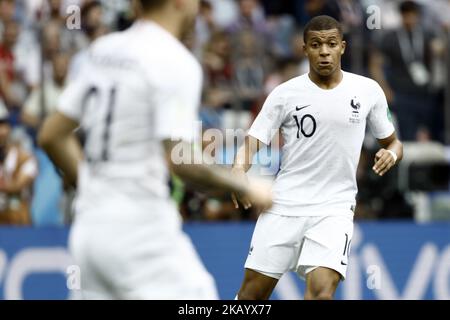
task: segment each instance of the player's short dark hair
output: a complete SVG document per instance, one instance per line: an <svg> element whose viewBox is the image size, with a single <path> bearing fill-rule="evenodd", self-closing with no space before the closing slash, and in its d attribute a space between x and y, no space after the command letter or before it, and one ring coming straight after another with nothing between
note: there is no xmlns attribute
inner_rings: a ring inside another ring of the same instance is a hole
<svg viewBox="0 0 450 320"><path fill-rule="evenodd" d="M342 25L335 19L329 16L325 15L321 15L313 18L307 23L304 29L304 33L303 36L305 44L307 41L307 36L310 31L317 31L337 29L342 40L343 38L343 34Z"/></svg>
<svg viewBox="0 0 450 320"><path fill-rule="evenodd" d="M410 13L418 13L420 12L420 8L419 4L414 1L408 0L406 1L404 1L399 4L399 10L401 14Z"/></svg>
<svg viewBox="0 0 450 320"><path fill-rule="evenodd" d="M140 3L144 11L150 11L152 10L161 8L167 1L168 0L140 0Z"/></svg>

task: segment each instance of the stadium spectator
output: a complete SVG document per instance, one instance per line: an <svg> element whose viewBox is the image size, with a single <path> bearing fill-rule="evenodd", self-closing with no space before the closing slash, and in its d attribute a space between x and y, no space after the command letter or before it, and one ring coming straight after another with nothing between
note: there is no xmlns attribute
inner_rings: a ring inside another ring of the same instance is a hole
<svg viewBox="0 0 450 320"><path fill-rule="evenodd" d="M21 100L14 90L14 86L16 78L15 62L15 58L13 50L16 43L20 28L20 25L14 21L10 21L5 24L3 38L0 48L0 91L1 97L6 105L9 109L18 108L21 106Z"/></svg>
<svg viewBox="0 0 450 320"><path fill-rule="evenodd" d="M233 73L234 71L232 63L230 38L229 34L221 30L220 32L214 33L205 48L205 52L203 58L203 64L205 75L205 89L207 97L214 96L214 104L218 104L222 108L231 108L233 101L234 94L233 89Z"/></svg>
<svg viewBox="0 0 450 320"><path fill-rule="evenodd" d="M62 49L69 52L75 52L86 46L86 42L83 38L82 34L77 30L72 30L67 27L66 20L67 16L65 3L61 0L47 0L47 3L43 4L44 17L42 21L45 25L48 23L54 23L59 27L59 31L60 43Z"/></svg>
<svg viewBox="0 0 450 320"><path fill-rule="evenodd" d="M81 9L81 15L82 29L85 35L88 39L88 43L90 43L104 33L107 28L103 21L104 10L100 1L90 1L85 3Z"/></svg>
<svg viewBox="0 0 450 320"><path fill-rule="evenodd" d="M275 14L271 14L267 16L267 23L268 43L266 44L266 48L269 52L274 58L284 58L289 57L292 53L291 40L296 31L296 27L294 18L290 15L277 13Z"/></svg>
<svg viewBox="0 0 450 320"><path fill-rule="evenodd" d="M433 60L432 43L434 35L421 27L421 13L419 5L413 1L403 1L399 6L402 18L402 25L385 35L380 44L379 51L372 54L370 68L372 76L380 83L398 119L401 137L407 141L422 140L430 140L433 123L433 116L436 112L435 98L430 89L432 58ZM390 69L385 69L387 64Z"/></svg>
<svg viewBox="0 0 450 320"><path fill-rule="evenodd" d="M444 28L448 33L450 30L450 0L439 0L431 2L430 1L429 5L432 5L433 11L435 13L439 20L438 20L440 24L444 27Z"/></svg>
<svg viewBox="0 0 450 320"><path fill-rule="evenodd" d="M361 74L365 74L366 71L364 67L366 48L367 41L364 41L366 33L368 33L368 29L365 26L364 12L360 1L356 0L335 0L334 3L335 9L338 13L339 20L342 24L343 28L344 36L347 42L347 53L344 57L343 62L343 68L347 70Z"/></svg>
<svg viewBox="0 0 450 320"><path fill-rule="evenodd" d="M51 60L54 55L63 50L62 39L62 31L66 26L62 27L58 22L50 21L42 26L36 25L25 31L25 34L21 39L16 48L16 52L18 55L17 68L21 75L22 80L29 90L39 87L44 82L52 79L52 65Z"/></svg>
<svg viewBox="0 0 450 320"><path fill-rule="evenodd" d="M64 87L68 66L70 59L68 54L59 52L52 57L52 79L44 83L38 88L34 89L28 98L22 111L22 123L36 131L40 126L42 119L55 111L59 97Z"/></svg>
<svg viewBox="0 0 450 320"><path fill-rule="evenodd" d="M305 17L303 17L301 25L305 25L307 21L311 18L315 16L322 15L327 15L331 16L336 19L339 19L338 12L330 7L330 1L326 0L305 0L304 3L304 9Z"/></svg>
<svg viewBox="0 0 450 320"><path fill-rule="evenodd" d="M37 67L34 71L38 73L37 77L38 81L36 85L37 85L52 78L52 66L51 62L54 55L61 51L63 51L61 41L61 30L59 25L54 22L50 22L44 26L43 30L42 39L42 52L39 58Z"/></svg>
<svg viewBox="0 0 450 320"><path fill-rule="evenodd" d="M14 20L16 9L15 1L13 0L0 0L0 39L1 39L5 29L5 24L9 22Z"/></svg>
<svg viewBox="0 0 450 320"><path fill-rule="evenodd" d="M63 220L66 222L71 220L71 210L68 210L68 204L71 203L71 192L68 188L65 194L62 193L62 182L54 167L48 158L42 150L36 147L34 151L39 165L39 174L34 184L35 188L34 197L32 203L32 214L35 225L57 225L61 224ZM37 131L41 126L43 119L56 111L58 100L64 87L70 58L68 54L62 52L58 52L52 56L51 60L52 66L52 79L44 82L40 87L33 90L25 104L21 115L22 123L27 126L32 137L35 141Z"/></svg>
<svg viewBox="0 0 450 320"><path fill-rule="evenodd" d="M102 5L100 1L90 1L85 3L81 11L82 30L85 40L86 44L85 48L77 52L73 57L70 64L68 77L68 81L72 81L78 75L80 71L80 67L83 63L83 61L87 58L88 52L88 46L93 42L99 37L106 34L109 30L103 22L103 9Z"/></svg>
<svg viewBox="0 0 450 320"><path fill-rule="evenodd" d="M239 0L239 14L234 22L228 28L230 32L235 33L244 30L248 29L253 31L261 35L267 35L267 24L265 15L262 7L258 0Z"/></svg>
<svg viewBox="0 0 450 320"><path fill-rule="evenodd" d="M21 225L31 225L30 208L31 187L37 174L37 166L35 158L20 146L11 142L10 137L11 127L8 121L8 111L4 106L0 106L0 224Z"/></svg>
<svg viewBox="0 0 450 320"><path fill-rule="evenodd" d="M237 41L234 47L235 49L234 77L238 96L240 109L248 111L254 109L257 102L259 102L263 92L263 85L265 77L265 64L264 47L255 33L249 30L245 30L237 34Z"/></svg>
<svg viewBox="0 0 450 320"><path fill-rule="evenodd" d="M197 41L196 45L195 54L201 61L203 53L202 50L209 41L213 33L219 29L215 22L213 12L213 5L209 1L203 0L200 3L200 9L198 17L196 21L196 41Z"/></svg>
<svg viewBox="0 0 450 320"><path fill-rule="evenodd" d="M299 72L299 63L297 59L293 58L282 59L278 60L275 70L267 76L264 86L264 92L266 96L276 88L279 85L293 78L307 72Z"/></svg>

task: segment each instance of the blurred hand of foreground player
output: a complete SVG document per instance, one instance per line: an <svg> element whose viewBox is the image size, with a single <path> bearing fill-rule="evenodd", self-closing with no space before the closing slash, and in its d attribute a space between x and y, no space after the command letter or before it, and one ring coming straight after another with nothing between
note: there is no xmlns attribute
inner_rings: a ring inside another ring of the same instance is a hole
<svg viewBox="0 0 450 320"><path fill-rule="evenodd" d="M231 171L232 175L237 179L243 181L247 184L247 189L245 193L232 193L232 199L236 209L240 208L239 207L239 201L242 205L245 210L251 208L253 204L262 211L269 209L272 205L272 201L271 184L264 180L260 179L251 178L249 179L244 169L238 168L233 168Z"/></svg>

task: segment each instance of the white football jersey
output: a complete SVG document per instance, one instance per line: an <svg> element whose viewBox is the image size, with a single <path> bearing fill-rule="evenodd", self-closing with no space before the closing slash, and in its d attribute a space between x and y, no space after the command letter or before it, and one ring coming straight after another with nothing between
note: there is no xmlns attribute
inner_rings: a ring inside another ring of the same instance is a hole
<svg viewBox="0 0 450 320"><path fill-rule="evenodd" d="M202 78L201 67L192 54L173 36L155 23L139 21L128 30L111 34L97 40L90 48L77 79L66 88L59 101L58 111L79 122L86 135L85 158L79 170L78 194L77 205L80 210L91 208L104 199L104 203L120 198L132 202L142 200L169 199L168 172L162 141L166 139L180 139L189 142L193 140L193 124L197 119L197 112L200 101Z"/></svg>
<svg viewBox="0 0 450 320"><path fill-rule="evenodd" d="M351 214L350 210L355 205L357 192L356 173L367 123L376 138L381 139L389 137L394 131L386 99L381 87L374 80L343 71L343 79L337 87L329 90L322 89L311 81L308 74L295 78L279 86L270 94L250 129L248 134L268 145L279 128L284 142L282 149L281 167L274 184L274 205L270 212L290 216L306 216Z"/></svg>

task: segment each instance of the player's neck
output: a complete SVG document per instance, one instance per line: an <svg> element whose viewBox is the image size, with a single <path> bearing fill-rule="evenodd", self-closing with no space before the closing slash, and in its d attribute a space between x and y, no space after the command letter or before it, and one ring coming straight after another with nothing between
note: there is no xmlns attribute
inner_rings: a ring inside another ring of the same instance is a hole
<svg viewBox="0 0 450 320"><path fill-rule="evenodd" d="M316 85L322 89L328 90L336 87L339 85L343 78L343 74L340 68L337 71L332 74L328 76L322 76L317 73L313 72L310 72L309 75L310 80L316 84Z"/></svg>
<svg viewBox="0 0 450 320"><path fill-rule="evenodd" d="M181 26L181 22L169 12L161 11L156 12L148 13L142 15L139 20L147 21L151 21L157 24L164 29L173 35L175 38L180 39L182 33Z"/></svg>

